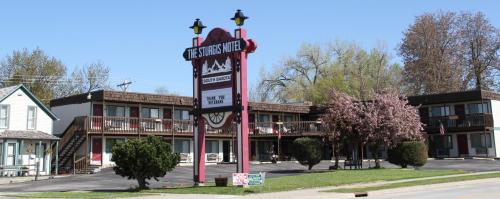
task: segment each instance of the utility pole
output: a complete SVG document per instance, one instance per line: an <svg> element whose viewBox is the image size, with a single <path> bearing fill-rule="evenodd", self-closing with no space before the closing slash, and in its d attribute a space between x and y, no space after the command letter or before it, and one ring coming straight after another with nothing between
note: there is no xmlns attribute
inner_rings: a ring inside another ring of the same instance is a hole
<svg viewBox="0 0 500 199"><path fill-rule="evenodd" d="M123 83L117 85L117 87L120 87L121 88L123 92L127 92L127 90L130 84L132 84L132 82L128 80L124 80L126 81L123 81Z"/></svg>

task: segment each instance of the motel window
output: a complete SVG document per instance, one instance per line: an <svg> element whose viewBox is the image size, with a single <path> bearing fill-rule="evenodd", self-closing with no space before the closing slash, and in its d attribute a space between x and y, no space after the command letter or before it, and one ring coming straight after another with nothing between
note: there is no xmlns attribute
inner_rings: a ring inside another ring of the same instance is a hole
<svg viewBox="0 0 500 199"><path fill-rule="evenodd" d="M36 129L37 111L37 107L31 106L29 106L28 109L27 125L27 129L29 130L33 130Z"/></svg>
<svg viewBox="0 0 500 199"><path fill-rule="evenodd" d="M0 128L8 128L9 120L9 112L10 110L9 105L0 105Z"/></svg>
<svg viewBox="0 0 500 199"><path fill-rule="evenodd" d="M219 153L219 144L218 140L207 140L206 143L206 153Z"/></svg>
<svg viewBox="0 0 500 199"><path fill-rule="evenodd" d="M190 120L189 110L188 112L188 110L176 109L174 113L174 119L177 120Z"/></svg>
<svg viewBox="0 0 500 199"><path fill-rule="evenodd" d="M483 103L481 107L481 103L474 103L472 104L467 104L468 114L474 114L483 113L487 113L489 112L488 103Z"/></svg>
<svg viewBox="0 0 500 199"><path fill-rule="evenodd" d="M485 134L481 133L475 133L477 134L472 134L470 135L471 143L471 147L474 148L478 148L491 147L492 145L491 141L491 137L489 133Z"/></svg>
<svg viewBox="0 0 500 199"><path fill-rule="evenodd" d="M0 143L0 165L3 165L3 143Z"/></svg>
<svg viewBox="0 0 500 199"><path fill-rule="evenodd" d="M112 148L117 144L123 143L125 142L125 138L106 138L106 145L105 152L108 153L112 153Z"/></svg>
<svg viewBox="0 0 500 199"><path fill-rule="evenodd" d="M141 113L143 118L159 118L159 109L157 108L142 108L142 112Z"/></svg>
<svg viewBox="0 0 500 199"><path fill-rule="evenodd" d="M447 116L451 115L450 114L450 107L448 106L433 106L435 107L431 107L431 111L432 117Z"/></svg>
<svg viewBox="0 0 500 199"><path fill-rule="evenodd" d="M268 127L272 126L270 124L270 115L266 114L259 114L258 120L259 126L264 127Z"/></svg>
<svg viewBox="0 0 500 199"><path fill-rule="evenodd" d="M125 117L125 107L121 106L107 106L107 116L110 117Z"/></svg>
<svg viewBox="0 0 500 199"><path fill-rule="evenodd" d="M445 136L438 135L437 138L438 142L438 146L442 146L440 148L448 149L452 149L453 147L452 136L450 135L443 135Z"/></svg>
<svg viewBox="0 0 500 199"><path fill-rule="evenodd" d="M286 128L290 128L292 125L293 120L294 122L294 117L291 115L285 115L283 119L284 125Z"/></svg>
<svg viewBox="0 0 500 199"><path fill-rule="evenodd" d="M174 152L177 153L190 153L190 142L189 140L179 139L175 139L174 144Z"/></svg>

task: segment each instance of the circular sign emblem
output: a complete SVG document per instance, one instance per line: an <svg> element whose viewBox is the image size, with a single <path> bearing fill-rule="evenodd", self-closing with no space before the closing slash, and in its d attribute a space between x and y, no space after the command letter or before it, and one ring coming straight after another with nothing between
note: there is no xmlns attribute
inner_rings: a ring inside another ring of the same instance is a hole
<svg viewBox="0 0 500 199"><path fill-rule="evenodd" d="M208 116L211 123L218 125L222 123L224 119L225 113L226 112L216 112L214 113L209 113Z"/></svg>

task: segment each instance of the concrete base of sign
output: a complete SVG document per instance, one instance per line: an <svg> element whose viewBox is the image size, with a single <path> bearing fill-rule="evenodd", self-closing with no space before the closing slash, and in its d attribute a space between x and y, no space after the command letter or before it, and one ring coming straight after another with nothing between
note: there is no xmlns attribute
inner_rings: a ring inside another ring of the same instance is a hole
<svg viewBox="0 0 500 199"><path fill-rule="evenodd" d="M195 182L194 185L196 187L201 187L206 186L204 185L206 184L202 183Z"/></svg>

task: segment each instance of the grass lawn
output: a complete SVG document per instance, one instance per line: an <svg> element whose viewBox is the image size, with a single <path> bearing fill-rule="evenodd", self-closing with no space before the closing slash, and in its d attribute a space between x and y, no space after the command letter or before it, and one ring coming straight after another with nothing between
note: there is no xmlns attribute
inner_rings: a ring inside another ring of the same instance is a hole
<svg viewBox="0 0 500 199"><path fill-rule="evenodd" d="M482 179L491 178L495 178L500 177L500 173L493 173L491 174L483 174L467 176L461 176L444 178L436 179L418 180L416 181L406 182L392 183L383 185L371 186L355 188L346 188L336 189L325 191L328 192L350 193L352 192L362 192L379 190L413 186L433 184L453 182Z"/></svg>
<svg viewBox="0 0 500 199"><path fill-rule="evenodd" d="M372 169L368 170L341 170L330 172L312 173L294 176L289 176L274 178L267 178L264 186L260 186L247 188L242 188L230 186L228 187L218 187L212 186L174 188L156 189L148 190L149 193L155 193L204 194L222 194L241 195L251 193L285 191L305 188L309 188L327 186L335 186L355 183L359 183L379 181L387 181L405 179L458 174L465 173L464 171L458 170L424 170L402 169Z"/></svg>
<svg viewBox="0 0 500 199"><path fill-rule="evenodd" d="M44 198L107 198L130 197L138 197L145 194L164 193L193 194L221 194L240 195L263 192L274 192L326 186L334 186L357 183L362 183L380 181L387 181L447 175L466 173L464 171L458 170L424 170L402 169L369 169L367 170L341 170L329 172L308 173L300 175L271 178L266 179L264 186L260 186L245 188L235 187L231 186L227 187L217 187L210 185L199 187L163 188L146 190L139 192L51 192L27 194L21 194L15 196L17 197Z"/></svg>
<svg viewBox="0 0 500 199"><path fill-rule="evenodd" d="M119 191L116 191L112 192L47 192L39 193L21 194L15 195L15 197L26 198L91 198L95 199L108 198L115 198L134 197L138 197L148 195L156 195L156 194L137 192Z"/></svg>

